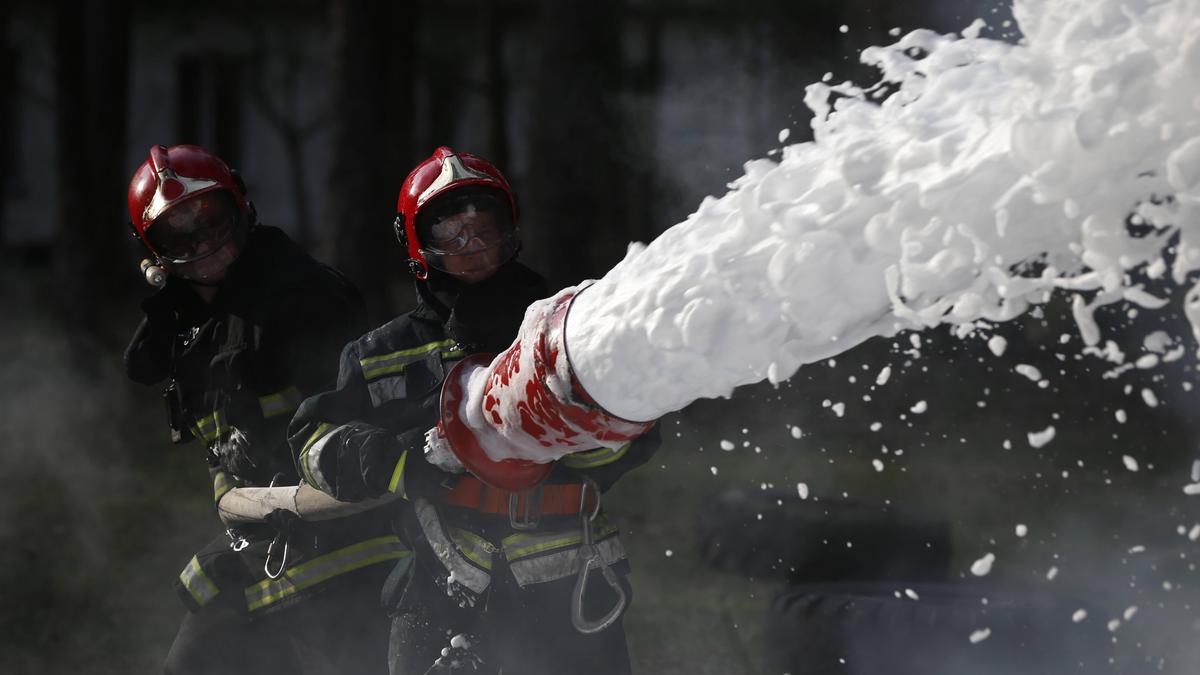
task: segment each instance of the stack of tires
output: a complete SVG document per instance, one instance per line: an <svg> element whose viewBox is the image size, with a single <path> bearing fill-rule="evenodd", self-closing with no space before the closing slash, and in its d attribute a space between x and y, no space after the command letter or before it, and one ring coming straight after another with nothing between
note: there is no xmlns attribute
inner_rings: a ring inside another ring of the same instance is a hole
<svg viewBox="0 0 1200 675"><path fill-rule="evenodd" d="M1113 673L1111 636L1094 622L1076 624L1070 618L1082 606L1038 593L950 575L951 545L948 522L896 508L859 502L803 500L793 493L774 490L731 490L706 501L698 515L700 553L712 566L758 579L778 579L787 585L771 600L766 621L765 661L769 675L1045 675Z"/></svg>

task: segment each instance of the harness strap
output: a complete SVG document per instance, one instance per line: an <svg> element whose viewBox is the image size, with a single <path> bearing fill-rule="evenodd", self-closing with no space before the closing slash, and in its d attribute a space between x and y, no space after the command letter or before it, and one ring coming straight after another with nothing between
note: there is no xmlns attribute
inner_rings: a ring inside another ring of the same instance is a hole
<svg viewBox="0 0 1200 675"><path fill-rule="evenodd" d="M578 483L540 485L526 491L516 492L490 487L473 476L462 476L454 488L442 494L439 500L445 505L471 509L490 514L509 515L511 500L515 500L515 508L518 513L531 513L535 515L579 515L581 500L587 511L593 510L596 503L595 491L588 491L585 498L584 484Z"/></svg>

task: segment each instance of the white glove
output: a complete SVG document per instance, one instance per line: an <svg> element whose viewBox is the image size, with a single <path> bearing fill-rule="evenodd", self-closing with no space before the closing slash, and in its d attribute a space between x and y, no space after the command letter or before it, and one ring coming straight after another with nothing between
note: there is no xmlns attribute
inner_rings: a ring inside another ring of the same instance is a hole
<svg viewBox="0 0 1200 675"><path fill-rule="evenodd" d="M424 454L426 461L444 471L451 473L465 473L465 468L453 452L449 443L442 434L439 427L434 427L426 432L425 439Z"/></svg>

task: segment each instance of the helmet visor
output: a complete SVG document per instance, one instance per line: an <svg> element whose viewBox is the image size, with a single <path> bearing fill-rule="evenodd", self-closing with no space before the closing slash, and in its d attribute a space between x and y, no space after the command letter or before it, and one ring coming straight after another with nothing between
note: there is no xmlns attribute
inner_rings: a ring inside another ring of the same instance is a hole
<svg viewBox="0 0 1200 675"><path fill-rule="evenodd" d="M430 266L453 274L466 269L497 267L507 261L516 251L516 233L512 221L510 207L503 193L489 189L458 194L449 194L435 200L418 214L417 230L421 253Z"/></svg>
<svg viewBox="0 0 1200 675"><path fill-rule="evenodd" d="M240 214L231 196L223 191L214 191L199 195L174 206L152 222L146 231L148 241L161 258L171 263L185 263L198 260L214 253L235 236Z"/></svg>

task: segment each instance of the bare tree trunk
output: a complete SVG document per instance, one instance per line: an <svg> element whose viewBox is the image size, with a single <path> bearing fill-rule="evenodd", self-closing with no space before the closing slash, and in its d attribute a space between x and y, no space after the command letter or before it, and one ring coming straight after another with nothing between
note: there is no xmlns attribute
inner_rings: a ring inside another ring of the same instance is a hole
<svg viewBox="0 0 1200 675"><path fill-rule="evenodd" d="M325 125L328 115L323 112L306 121L299 118L297 108L299 87L298 73L302 66L297 55L285 50L282 91L278 93L278 102L273 96L267 84L267 58L265 46L268 40L266 29L256 23L246 22L247 28L254 37L256 48L250 59L249 87L252 100L260 113L279 136L284 149L288 179L295 212L294 239L305 248L312 249L315 244L314 226L307 180L305 145L309 138Z"/></svg>
<svg viewBox="0 0 1200 675"><path fill-rule="evenodd" d="M287 160L289 181L292 193L296 219L294 223L297 241L307 248L313 245L313 226L306 182L305 160L304 153L304 136L295 127L280 131L284 146Z"/></svg>
<svg viewBox="0 0 1200 675"><path fill-rule="evenodd" d="M56 52L56 104L58 177L60 200L60 217L54 259L59 305L74 334L103 336L102 320L115 292L129 289L129 281L137 277L122 243L126 235L125 198L128 176L125 164L126 106L128 85L129 5L123 1L84 0L80 2L58 1L55 42Z"/></svg>
<svg viewBox="0 0 1200 675"><path fill-rule="evenodd" d="M9 3L2 3L0 7L0 91L5 92L6 101L0 102L0 160L6 164L0 171L0 250L3 249L5 238L5 207L9 194L9 183L14 169L7 164L15 159L15 131L17 102L20 98L17 92L17 77L15 51L9 43L8 34L11 9Z"/></svg>
<svg viewBox="0 0 1200 675"><path fill-rule="evenodd" d="M406 70L411 67L416 23L415 12L402 3L378 3L365 0L335 0L332 5L337 60L334 111L335 136L333 160L329 179L330 195L326 229L332 234L331 261L362 290L373 320L384 320L396 313L391 291L403 278L406 255L394 237L392 227L398 190L412 159L410 128L413 122L411 84L414 78Z"/></svg>
<svg viewBox="0 0 1200 675"><path fill-rule="evenodd" d="M541 1L541 67L536 81L531 146L531 166L524 200L522 233L526 249L525 259L558 286L602 274L622 257L629 241L644 232L644 225L635 219L646 210L630 208L625 197L631 154L626 141L621 101L622 57L620 42L621 4L586 0L545 0Z"/></svg>
<svg viewBox="0 0 1200 675"><path fill-rule="evenodd" d="M487 3L482 15L486 32L487 78L487 92L490 108L491 161L503 171L508 170L511 153L508 136L508 91L510 85L506 76L503 47L506 28L505 13L497 9L497 2L493 1Z"/></svg>

